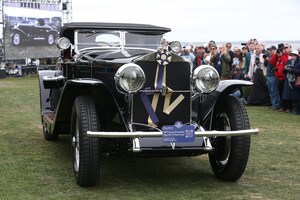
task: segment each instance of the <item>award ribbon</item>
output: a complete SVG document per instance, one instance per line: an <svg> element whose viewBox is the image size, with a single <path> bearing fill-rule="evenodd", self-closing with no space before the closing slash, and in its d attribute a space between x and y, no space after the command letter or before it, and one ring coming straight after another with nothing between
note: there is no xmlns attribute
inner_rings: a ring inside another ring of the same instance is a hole
<svg viewBox="0 0 300 200"><path fill-rule="evenodd" d="M145 92L141 93L141 99L144 105L149 116L148 119L148 123L150 126L157 127L156 123L159 122L159 121L155 113L156 111L157 106L160 94L162 93L163 96L165 96L164 104L163 108L163 112L168 115L176 108L185 97L181 94L170 104L171 98L173 91L172 89L166 86L166 67L171 61L171 53L169 52L165 49L161 50L159 50L156 55L156 59L158 64L156 70L155 80L154 85L155 92L153 96L152 102L151 106L149 100Z"/></svg>

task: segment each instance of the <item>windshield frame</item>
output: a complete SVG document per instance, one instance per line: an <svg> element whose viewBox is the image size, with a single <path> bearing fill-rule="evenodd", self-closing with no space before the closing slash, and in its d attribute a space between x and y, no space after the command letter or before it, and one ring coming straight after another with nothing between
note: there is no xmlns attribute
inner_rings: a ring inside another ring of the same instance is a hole
<svg viewBox="0 0 300 200"><path fill-rule="evenodd" d="M132 31L120 30L111 30L91 29L76 29L74 33L74 49L76 53L80 53L82 51L91 49L95 50L96 49L102 50L100 49L143 49L156 50L159 48L161 39L164 39L164 34L153 34L145 32ZM94 42L96 43L86 43L87 47L89 45L91 45L91 46L84 48L80 48L80 45L84 45L84 43L78 42L81 36L79 35L83 33L91 34L89 35L92 36L96 34L104 33L102 34L108 33L119 34L119 40L120 38L119 44L115 45L108 46L101 46L93 45L98 43ZM141 46L137 46L131 45L126 44L126 34L130 34L132 36L137 35L135 36L148 37L146 36L152 37L152 40L154 40L156 36L157 38L156 44L147 44L154 47L150 48Z"/></svg>

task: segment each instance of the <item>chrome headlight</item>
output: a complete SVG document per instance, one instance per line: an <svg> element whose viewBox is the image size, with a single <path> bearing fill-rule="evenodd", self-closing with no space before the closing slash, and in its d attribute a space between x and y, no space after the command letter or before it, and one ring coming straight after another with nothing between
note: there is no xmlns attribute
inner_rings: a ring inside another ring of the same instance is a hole
<svg viewBox="0 0 300 200"><path fill-rule="evenodd" d="M64 50L68 49L71 45L70 41L69 39L65 37L63 37L59 38L59 40L57 41L57 45L60 50Z"/></svg>
<svg viewBox="0 0 300 200"><path fill-rule="evenodd" d="M209 65L201 65L194 70L193 75L193 82L198 92L204 93L208 93L212 92L218 87L219 81L219 75L216 69L213 67Z"/></svg>
<svg viewBox="0 0 300 200"><path fill-rule="evenodd" d="M172 43L171 41L170 48L174 53L179 53L181 50L182 46L180 42L178 41L173 41Z"/></svg>
<svg viewBox="0 0 300 200"><path fill-rule="evenodd" d="M115 81L118 92L119 91L122 93L134 93L141 89L143 86L146 80L144 72L141 68L141 67L136 64L132 63L128 63L121 66L117 71L114 78L115 78Z"/></svg>

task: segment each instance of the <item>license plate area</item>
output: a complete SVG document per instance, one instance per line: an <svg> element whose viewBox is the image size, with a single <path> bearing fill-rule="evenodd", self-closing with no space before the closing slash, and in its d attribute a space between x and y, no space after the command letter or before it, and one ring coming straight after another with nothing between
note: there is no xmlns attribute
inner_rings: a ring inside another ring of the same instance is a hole
<svg viewBox="0 0 300 200"><path fill-rule="evenodd" d="M162 127L162 139L164 143L172 143L177 142L175 143L182 142L194 142L195 140L195 127L191 125L184 125L180 122L178 121L173 125L166 125Z"/></svg>

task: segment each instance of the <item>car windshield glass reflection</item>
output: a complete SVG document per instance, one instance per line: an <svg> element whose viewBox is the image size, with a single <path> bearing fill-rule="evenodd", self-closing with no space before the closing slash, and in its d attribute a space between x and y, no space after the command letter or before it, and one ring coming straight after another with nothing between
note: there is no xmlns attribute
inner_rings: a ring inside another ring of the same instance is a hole
<svg viewBox="0 0 300 200"><path fill-rule="evenodd" d="M160 44L162 37L161 35L148 35L132 33L127 32L125 35L125 46L128 47L132 47L145 48L157 50L160 45Z"/></svg>
<svg viewBox="0 0 300 200"><path fill-rule="evenodd" d="M77 46L78 44L78 50L84 49L84 48L103 47L119 47L121 42L120 37L120 33L117 31L108 31L104 32L92 31L86 32L88 31L83 31L78 33L78 41Z"/></svg>

